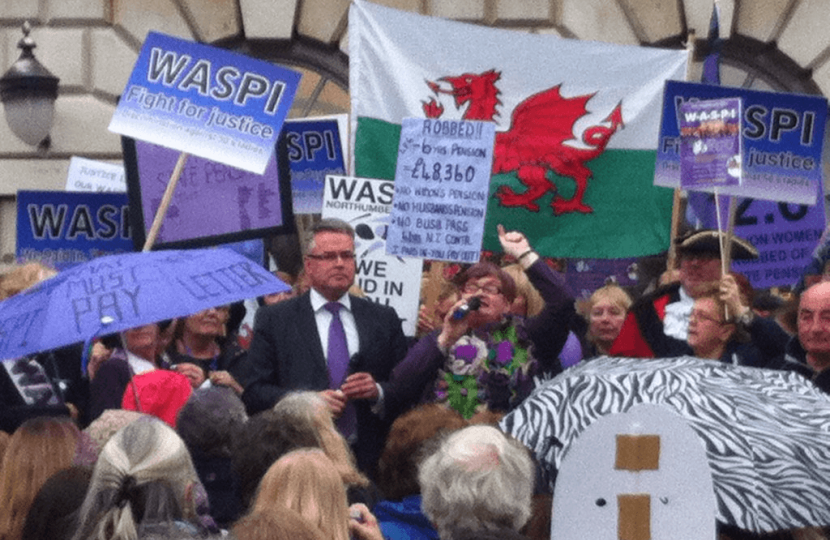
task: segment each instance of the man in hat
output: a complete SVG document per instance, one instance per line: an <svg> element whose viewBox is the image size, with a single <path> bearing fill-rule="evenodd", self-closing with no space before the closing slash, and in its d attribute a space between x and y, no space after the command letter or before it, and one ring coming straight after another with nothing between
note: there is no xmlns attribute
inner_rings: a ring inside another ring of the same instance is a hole
<svg viewBox="0 0 830 540"><path fill-rule="evenodd" d="M714 230L702 230L693 232L677 239L677 249L680 261L678 281L662 287L643 297L632 306L620 332L609 353L612 356L639 357L643 358L680 356L688 353L687 341L689 320L695 300L720 282L722 277L720 254L721 233ZM732 235L731 248L732 260L758 258L758 251L750 243Z"/></svg>

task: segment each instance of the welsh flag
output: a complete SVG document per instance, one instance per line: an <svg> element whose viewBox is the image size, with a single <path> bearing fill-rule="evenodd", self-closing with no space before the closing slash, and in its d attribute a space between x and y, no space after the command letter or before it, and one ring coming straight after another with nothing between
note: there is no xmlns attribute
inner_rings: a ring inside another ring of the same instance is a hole
<svg viewBox="0 0 830 540"><path fill-rule="evenodd" d="M497 250L496 223L523 231L541 254L557 257L584 258L614 258L648 256L669 248L672 190L653 185L664 80L685 78L688 52L580 41L484 27L410 13L357 0L351 4L349 16L350 79L353 162L352 172L361 177L393 179L402 118L411 117L488 120L498 124L483 250Z"/></svg>

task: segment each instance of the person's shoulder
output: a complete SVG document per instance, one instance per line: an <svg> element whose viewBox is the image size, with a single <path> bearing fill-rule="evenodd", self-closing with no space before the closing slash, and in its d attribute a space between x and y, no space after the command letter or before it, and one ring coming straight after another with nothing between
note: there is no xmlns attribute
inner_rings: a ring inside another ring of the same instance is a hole
<svg viewBox="0 0 830 540"><path fill-rule="evenodd" d="M349 294L349 300L352 306L352 310L359 309L369 309L380 308L387 307L370 300L369 298L357 296Z"/></svg>
<svg viewBox="0 0 830 540"><path fill-rule="evenodd" d="M265 317L281 317L296 312L306 306L310 307L309 293L307 291L305 294L281 301L275 304L264 306L260 306L257 310L258 315Z"/></svg>
<svg viewBox="0 0 830 540"><path fill-rule="evenodd" d="M662 299L668 299L669 302L675 301L680 299L680 288L681 286L679 282L674 282L660 287L643 295L634 302L631 309L635 310L644 306L653 306L654 303Z"/></svg>

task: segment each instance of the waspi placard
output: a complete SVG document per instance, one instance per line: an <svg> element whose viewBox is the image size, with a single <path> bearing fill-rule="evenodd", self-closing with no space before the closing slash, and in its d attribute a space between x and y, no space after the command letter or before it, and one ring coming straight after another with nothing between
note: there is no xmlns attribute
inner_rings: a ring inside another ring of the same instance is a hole
<svg viewBox="0 0 830 540"><path fill-rule="evenodd" d="M294 97L301 75L294 71L221 49L152 32L146 38L129 81L108 128L113 132L165 146L262 175L274 151L276 140Z"/></svg>

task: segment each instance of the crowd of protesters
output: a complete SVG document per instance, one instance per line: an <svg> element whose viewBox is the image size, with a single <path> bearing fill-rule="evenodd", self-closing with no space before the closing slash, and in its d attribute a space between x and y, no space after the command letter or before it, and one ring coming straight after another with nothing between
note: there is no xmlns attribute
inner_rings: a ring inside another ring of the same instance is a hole
<svg viewBox="0 0 830 540"><path fill-rule="evenodd" d="M4 381L0 437L0 540L182 538L212 537L362 540L520 538L550 538L551 488L540 483L531 452L499 429L499 420L541 384L571 366L600 356L667 357L690 355L735 365L796 371L830 392L830 284L815 275L790 298L755 293L743 275L721 272L720 233L698 230L677 239L678 267L640 294L610 282L577 302L555 262L538 255L522 232L497 228L503 252L470 266L446 268L440 275L425 271L423 291L435 292L420 308L416 338L405 338L396 311L365 299L355 287L354 230L339 220L321 220L310 230L301 276L280 275L293 291L260 299L250 348L241 347L235 338L241 318L240 304L209 309L179 320L154 323L100 339L88 351L89 361L82 376L79 345L40 354L20 366L46 374L62 397L60 405L31 406L14 399L14 388ZM54 274L42 265L28 264L0 277L0 298L10 297ZM733 237L731 259L758 257L753 245Z"/></svg>

